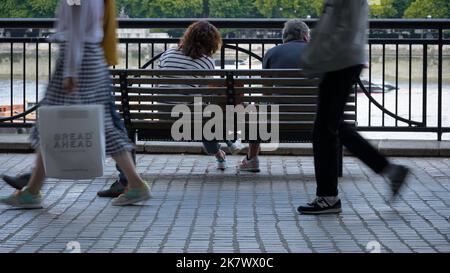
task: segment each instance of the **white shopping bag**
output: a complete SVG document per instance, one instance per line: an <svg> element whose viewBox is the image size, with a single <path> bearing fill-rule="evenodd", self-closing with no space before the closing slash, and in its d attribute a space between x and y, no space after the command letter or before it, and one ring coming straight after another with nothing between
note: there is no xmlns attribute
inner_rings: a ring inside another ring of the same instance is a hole
<svg viewBox="0 0 450 273"><path fill-rule="evenodd" d="M46 176L52 178L76 180L91 179L98 177L103 176L105 155L104 110L104 106L100 105L78 105L66 106L46 106L40 107L38 111L39 117L38 122L40 138L40 147L43 158Z"/></svg>

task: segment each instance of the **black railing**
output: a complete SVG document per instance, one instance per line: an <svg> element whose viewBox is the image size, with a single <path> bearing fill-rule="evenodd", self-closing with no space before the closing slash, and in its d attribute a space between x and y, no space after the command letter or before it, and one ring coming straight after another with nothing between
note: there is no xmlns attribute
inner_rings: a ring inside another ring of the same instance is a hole
<svg viewBox="0 0 450 273"><path fill-rule="evenodd" d="M369 68L363 74L359 83L357 101L358 127L361 131L384 132L413 132L434 133L440 141L444 133L450 133L450 20L371 20L370 25L370 36L368 48L369 60ZM45 90L45 85L50 76L57 49L43 37L10 38L4 36L0 41L0 111L0 127L27 128L34 124L36 105ZM224 30L224 46L216 57L218 68L260 68L264 53L271 47L282 42L277 38L285 20L277 19L266 20L254 19L210 19L212 23ZM161 53L168 48L177 44L178 38L148 38L126 37L120 39L121 63L117 68L153 68ZM119 21L120 29L149 30L165 29L167 31L181 30L198 19L126 19ZM19 28L41 30L30 32L30 37L34 34L46 35L51 32L54 19L0 19L0 28L9 31ZM310 26L314 26L315 20L305 20ZM147 36L151 33L135 33L135 35ZM248 38L228 38L235 36Z"/></svg>

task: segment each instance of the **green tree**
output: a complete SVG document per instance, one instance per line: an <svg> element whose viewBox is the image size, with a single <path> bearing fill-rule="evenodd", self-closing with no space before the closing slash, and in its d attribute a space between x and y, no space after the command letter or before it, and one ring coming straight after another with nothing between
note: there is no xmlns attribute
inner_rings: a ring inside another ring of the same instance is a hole
<svg viewBox="0 0 450 273"><path fill-rule="evenodd" d="M158 14L164 18L190 18L201 17L203 10L203 0L191 0L187 1L183 0L155 0L154 3L156 10L156 14Z"/></svg>
<svg viewBox="0 0 450 273"><path fill-rule="evenodd" d="M411 4L414 1L412 0L395 0L393 4L393 6L397 12L397 13L395 17L398 18L402 18L406 10Z"/></svg>
<svg viewBox="0 0 450 273"><path fill-rule="evenodd" d="M404 17L407 18L426 18L430 15L433 18L450 18L450 5L448 0L415 0L409 7L405 12Z"/></svg>
<svg viewBox="0 0 450 273"><path fill-rule="evenodd" d="M27 1L31 8L31 12L33 13L34 17L45 17L50 18L55 16L55 13L58 2L57 0L29 0Z"/></svg>
<svg viewBox="0 0 450 273"><path fill-rule="evenodd" d="M371 1L370 10L370 16L373 18L392 18L396 16L398 12L397 11L394 5L395 0L378 0L376 1Z"/></svg>
<svg viewBox="0 0 450 273"><path fill-rule="evenodd" d="M126 15L130 17L139 18L175 18L198 17L202 12L202 0L192 0L188 1L180 0L117 0L117 8L119 12L124 11Z"/></svg>
<svg viewBox="0 0 450 273"><path fill-rule="evenodd" d="M271 18L304 18L308 16L319 17L321 13L322 0L255 0L255 6L264 17Z"/></svg>
<svg viewBox="0 0 450 273"><path fill-rule="evenodd" d="M226 1L220 0L211 0L209 4L209 16L216 18L253 18L262 16L258 12L255 6L254 0L230 0Z"/></svg>
<svg viewBox="0 0 450 273"><path fill-rule="evenodd" d="M0 17L7 18L37 18L54 17L57 4L58 0L2 0L0 3Z"/></svg>
<svg viewBox="0 0 450 273"><path fill-rule="evenodd" d="M156 13L156 8L155 1L153 0L117 0L116 3L116 7L118 12L122 12L123 11L127 16L132 17L138 18L153 17L158 17L159 14Z"/></svg>

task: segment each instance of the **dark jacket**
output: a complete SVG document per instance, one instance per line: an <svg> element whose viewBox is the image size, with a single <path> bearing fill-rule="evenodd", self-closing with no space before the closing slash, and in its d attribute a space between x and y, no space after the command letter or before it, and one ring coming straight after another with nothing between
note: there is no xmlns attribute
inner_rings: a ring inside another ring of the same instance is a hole
<svg viewBox="0 0 450 273"><path fill-rule="evenodd" d="M270 49L265 55L263 61L263 69L293 69L300 68L300 58L307 44L306 42L298 40L299 41L293 41L283 44L277 46Z"/></svg>
<svg viewBox="0 0 450 273"><path fill-rule="evenodd" d="M336 71L357 65L361 65L367 62L366 46L367 42L368 12L368 5L367 0L327 0L325 3L324 11L317 25L312 33L312 39L301 58L302 62L302 67L307 73L316 74L327 72Z"/></svg>

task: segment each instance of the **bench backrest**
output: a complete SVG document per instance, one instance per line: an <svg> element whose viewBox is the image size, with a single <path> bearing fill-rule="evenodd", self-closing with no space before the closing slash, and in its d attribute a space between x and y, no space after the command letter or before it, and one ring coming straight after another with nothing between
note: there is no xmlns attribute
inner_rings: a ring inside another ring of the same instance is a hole
<svg viewBox="0 0 450 273"><path fill-rule="evenodd" d="M137 134L138 140L149 140L170 141L174 139L171 133L172 126L179 118L172 115L175 105L181 105L192 112L191 138L182 140L196 140L194 131L202 127L195 127L199 123L204 124L211 118L207 117L200 118L204 112L194 112L211 105L219 105L224 110L226 105L250 105L259 112L252 112L246 116L245 120L236 118L235 128L241 125L245 126L247 132L255 123L262 124L258 119L264 115L270 120L275 120L274 114L278 115L278 121L280 142L311 142L311 133L315 117L317 101L319 78L307 78L300 70L164 70L113 70L113 86L118 107L124 117L126 127L132 135ZM356 114L355 97L353 92L345 111L345 121L355 124ZM234 138L240 138L244 141L252 140L249 135L236 135L240 132L234 130ZM195 107L194 98L202 100L202 107ZM197 114L198 122L193 118ZM269 122L269 132L272 127Z"/></svg>

